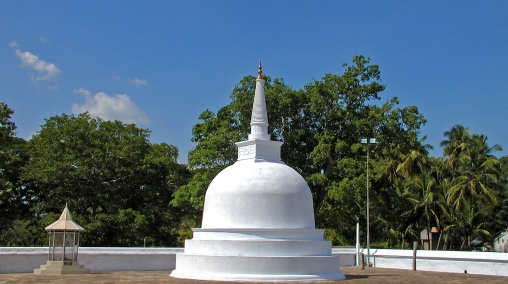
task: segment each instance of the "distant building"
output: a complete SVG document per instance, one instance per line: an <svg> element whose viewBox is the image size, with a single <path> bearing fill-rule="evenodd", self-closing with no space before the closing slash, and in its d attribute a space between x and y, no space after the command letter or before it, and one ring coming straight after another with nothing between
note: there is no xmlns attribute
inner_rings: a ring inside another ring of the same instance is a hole
<svg viewBox="0 0 508 284"><path fill-rule="evenodd" d="M431 232L427 234L427 229L424 229L421 233L420 240L421 238L421 248L424 250L434 250L438 249L437 244L438 246L439 233L438 229L436 227L432 227ZM442 245L439 246L442 247Z"/></svg>
<svg viewBox="0 0 508 284"><path fill-rule="evenodd" d="M508 229L506 230L501 232L494 236L494 250L497 252L501 252L508 253Z"/></svg>

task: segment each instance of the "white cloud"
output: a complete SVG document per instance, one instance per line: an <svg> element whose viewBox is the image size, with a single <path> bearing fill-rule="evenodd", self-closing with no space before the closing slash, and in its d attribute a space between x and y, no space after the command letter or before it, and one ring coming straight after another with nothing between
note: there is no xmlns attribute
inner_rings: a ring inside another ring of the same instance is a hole
<svg viewBox="0 0 508 284"><path fill-rule="evenodd" d="M38 75L31 78L36 81L49 81L53 79L56 79L61 72L56 66L55 64L47 62L38 58L38 57L27 51L23 52L18 49L15 50L17 56L21 60L22 66L32 70L36 71ZM10 46L16 49L17 45L16 42L11 42Z"/></svg>
<svg viewBox="0 0 508 284"><path fill-rule="evenodd" d="M137 86L146 85L148 84L147 80L143 79L135 78L136 79L131 79L129 78L128 80L130 84L136 85Z"/></svg>
<svg viewBox="0 0 508 284"><path fill-rule="evenodd" d="M112 96L110 96L103 92L100 92L92 96L90 91L83 89L78 89L73 92L80 94L85 98L85 102L81 105L77 104L73 104L72 109L72 113L76 114L88 111L92 117L99 117L105 120L118 120L127 123L143 124L147 125L150 121L147 115L134 104L126 94L119 94Z"/></svg>
<svg viewBox="0 0 508 284"><path fill-rule="evenodd" d="M18 43L17 45L16 41L12 40L14 41L12 41L9 43L9 47L13 48L17 48L18 47Z"/></svg>
<svg viewBox="0 0 508 284"><path fill-rule="evenodd" d="M92 93L88 90L82 88L74 90L74 93L79 94L80 94L85 97L89 97L91 94Z"/></svg>
<svg viewBox="0 0 508 284"><path fill-rule="evenodd" d="M29 136L25 137L25 141L26 139L27 141L32 139L34 136L38 135L38 131L32 131L27 135Z"/></svg>

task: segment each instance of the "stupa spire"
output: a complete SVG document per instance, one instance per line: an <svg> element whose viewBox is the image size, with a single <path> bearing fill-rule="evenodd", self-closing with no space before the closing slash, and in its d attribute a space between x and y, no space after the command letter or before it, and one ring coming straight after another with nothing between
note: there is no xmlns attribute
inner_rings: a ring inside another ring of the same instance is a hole
<svg viewBox="0 0 508 284"><path fill-rule="evenodd" d="M280 149L283 142L277 141L271 141L268 132L268 122L267 111L264 92L264 81L262 77L262 67L260 61L258 68L258 75L256 79L256 85L251 118L251 132L248 136L248 140L235 143L238 147L238 161L246 160L261 161L268 161L278 163L282 163L280 156Z"/></svg>
<svg viewBox="0 0 508 284"><path fill-rule="evenodd" d="M258 67L258 75L256 79L256 86L254 99L251 120L251 133L248 138L250 140L270 140L270 136L268 133L268 121L266 105L265 97L264 92L264 81L262 78L262 71L261 60Z"/></svg>

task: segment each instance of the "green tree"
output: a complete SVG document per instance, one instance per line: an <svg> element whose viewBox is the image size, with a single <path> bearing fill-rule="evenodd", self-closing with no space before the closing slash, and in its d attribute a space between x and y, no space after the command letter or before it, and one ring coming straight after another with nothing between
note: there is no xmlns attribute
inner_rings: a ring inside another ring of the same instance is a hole
<svg viewBox="0 0 508 284"><path fill-rule="evenodd" d="M447 160L448 164L454 168L456 163L461 155L462 152L467 149L469 141L471 137L469 130L465 127L461 125L454 125L449 131L445 131L444 136L448 138L439 143L442 148L443 146L443 155Z"/></svg>
<svg viewBox="0 0 508 284"><path fill-rule="evenodd" d="M489 217L497 205L502 186L499 179L501 167L501 163L491 152L501 150L500 145L488 146L486 135L471 134L466 126L456 125L449 131L445 132L445 137L449 138L441 142L443 149L443 156L449 168L448 173L450 182L447 183L446 200L447 205L453 206L453 214L446 214L450 217L448 228L453 228L452 233L459 234L461 240L460 249L471 248L471 238L476 237L487 240L491 237L493 228Z"/></svg>
<svg viewBox="0 0 508 284"><path fill-rule="evenodd" d="M11 121L12 113L13 115L14 111L8 107L8 105L3 102L0 102L0 142L2 146L5 146L12 137L14 137L16 127L14 122Z"/></svg>
<svg viewBox="0 0 508 284"><path fill-rule="evenodd" d="M37 192L34 198L37 205L33 208L37 216L43 217L50 212L60 212L67 203L75 219L88 231L82 245L116 245L141 245L147 238L151 245L170 245L176 243L176 235L171 231L178 221L178 217L169 205L173 192L179 187L187 182L188 172L183 166L177 163L178 151L176 147L164 143L152 145L148 140L150 131L141 129L132 124L125 124L118 121L104 121L98 118L92 118L87 112L77 116L64 114L49 118L38 133L28 143L29 161L23 169L22 177L25 183L33 186Z"/></svg>
<svg viewBox="0 0 508 284"><path fill-rule="evenodd" d="M403 214L413 214L415 219L423 220L424 227L427 231L428 239L430 239L430 234L432 227L439 225L439 217L436 192L436 182L431 172L432 167L436 160L429 161L428 150L433 147L424 143L426 137L424 136L417 142L413 144L412 148L407 155L403 157L402 161L398 166L396 171L405 179L404 188L401 197L406 198L414 206ZM417 136L415 132L415 141Z"/></svg>
<svg viewBox="0 0 508 284"><path fill-rule="evenodd" d="M370 63L368 58L356 55L351 66L344 64L345 70L342 75L327 74L320 80L314 80L301 90L295 90L285 85L282 79L271 79L265 75L265 95L272 139L284 142L281 150L282 160L302 175L308 183L313 195L317 227L327 228L326 236L337 244L353 243L354 237L355 215L365 218L365 148L360 142L361 137L376 137L380 143L372 149L373 165L377 165L377 161L390 157L401 157L407 154L413 134L426 121L415 106L397 108L398 101L395 97L380 106L372 102L380 99L379 94L385 87L380 84L380 72L378 66ZM195 147L189 154L189 166L195 170L191 184L178 190L174 197L184 202L186 198L200 201L192 203L195 208L201 206L202 196L214 175L235 161L237 153L234 143L247 138L255 86L255 77L245 76L233 90L230 103L219 110L216 115L208 110L200 115L201 122L193 127L193 141L197 143ZM399 199L386 181L373 181L373 199L382 200L373 204L373 215L379 217L384 214L389 221L398 217L383 205L387 204L397 208ZM386 230L381 224L377 224L381 231ZM375 166L372 172L377 173L379 167ZM379 239L386 238L380 234Z"/></svg>
<svg viewBox="0 0 508 284"><path fill-rule="evenodd" d="M33 204L31 188L20 181L20 168L27 162L28 158L25 152L25 141L14 136L16 127L13 121L11 121L11 117L14 112L4 103L0 101L0 245L7 245L11 240L9 235L16 226L25 224L30 222L30 208Z"/></svg>
<svg viewBox="0 0 508 284"><path fill-rule="evenodd" d="M11 117L14 112L4 103L0 101L0 205L3 213L1 217L0 232L7 223L7 215L11 215L8 213L11 209L11 201L13 193L13 185L9 174L8 173L10 160L11 162L12 155L10 150L14 141L14 132L16 128L15 124L11 121Z"/></svg>
<svg viewBox="0 0 508 284"><path fill-rule="evenodd" d="M493 208L492 213L489 217L489 222L492 228L492 233L495 234L499 232L508 228L508 156L504 156L499 159L501 165L501 169L499 179L500 187L496 188L496 195L498 198L498 205Z"/></svg>
<svg viewBox="0 0 508 284"><path fill-rule="evenodd" d="M450 190L448 197L450 201L458 210L463 202L467 202L472 198L479 197L493 205L497 205L497 199L495 193L495 188L499 186L499 182L500 164L498 159L490 153L493 151L502 149L497 144L491 147L488 146L486 140L488 139L483 135L472 135L469 139L466 147L455 162L458 166L458 174L454 180L454 184Z"/></svg>

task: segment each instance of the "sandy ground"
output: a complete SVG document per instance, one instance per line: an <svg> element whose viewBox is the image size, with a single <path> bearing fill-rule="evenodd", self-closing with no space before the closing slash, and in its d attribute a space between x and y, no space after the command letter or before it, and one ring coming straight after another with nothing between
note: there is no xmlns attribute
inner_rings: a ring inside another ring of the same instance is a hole
<svg viewBox="0 0 508 284"><path fill-rule="evenodd" d="M371 268L361 269L357 267L345 267L341 269L346 276L346 281L331 281L323 283L345 283L349 284L372 283L409 283L413 284L424 283L433 283L431 284L444 283L450 284L457 283L478 283L482 284L491 283L508 283L508 277L465 274L444 273L391 269ZM78 275L51 276L45 275L36 275L29 273L7 274L0 274L0 284L11 283L63 283L76 284L80 283L89 284L138 283L158 283L173 284L177 283L188 284L199 284L206 283L223 284L232 282L214 281L203 281L180 279L169 277L170 271L138 271L128 272L123 271L119 272L101 272Z"/></svg>

